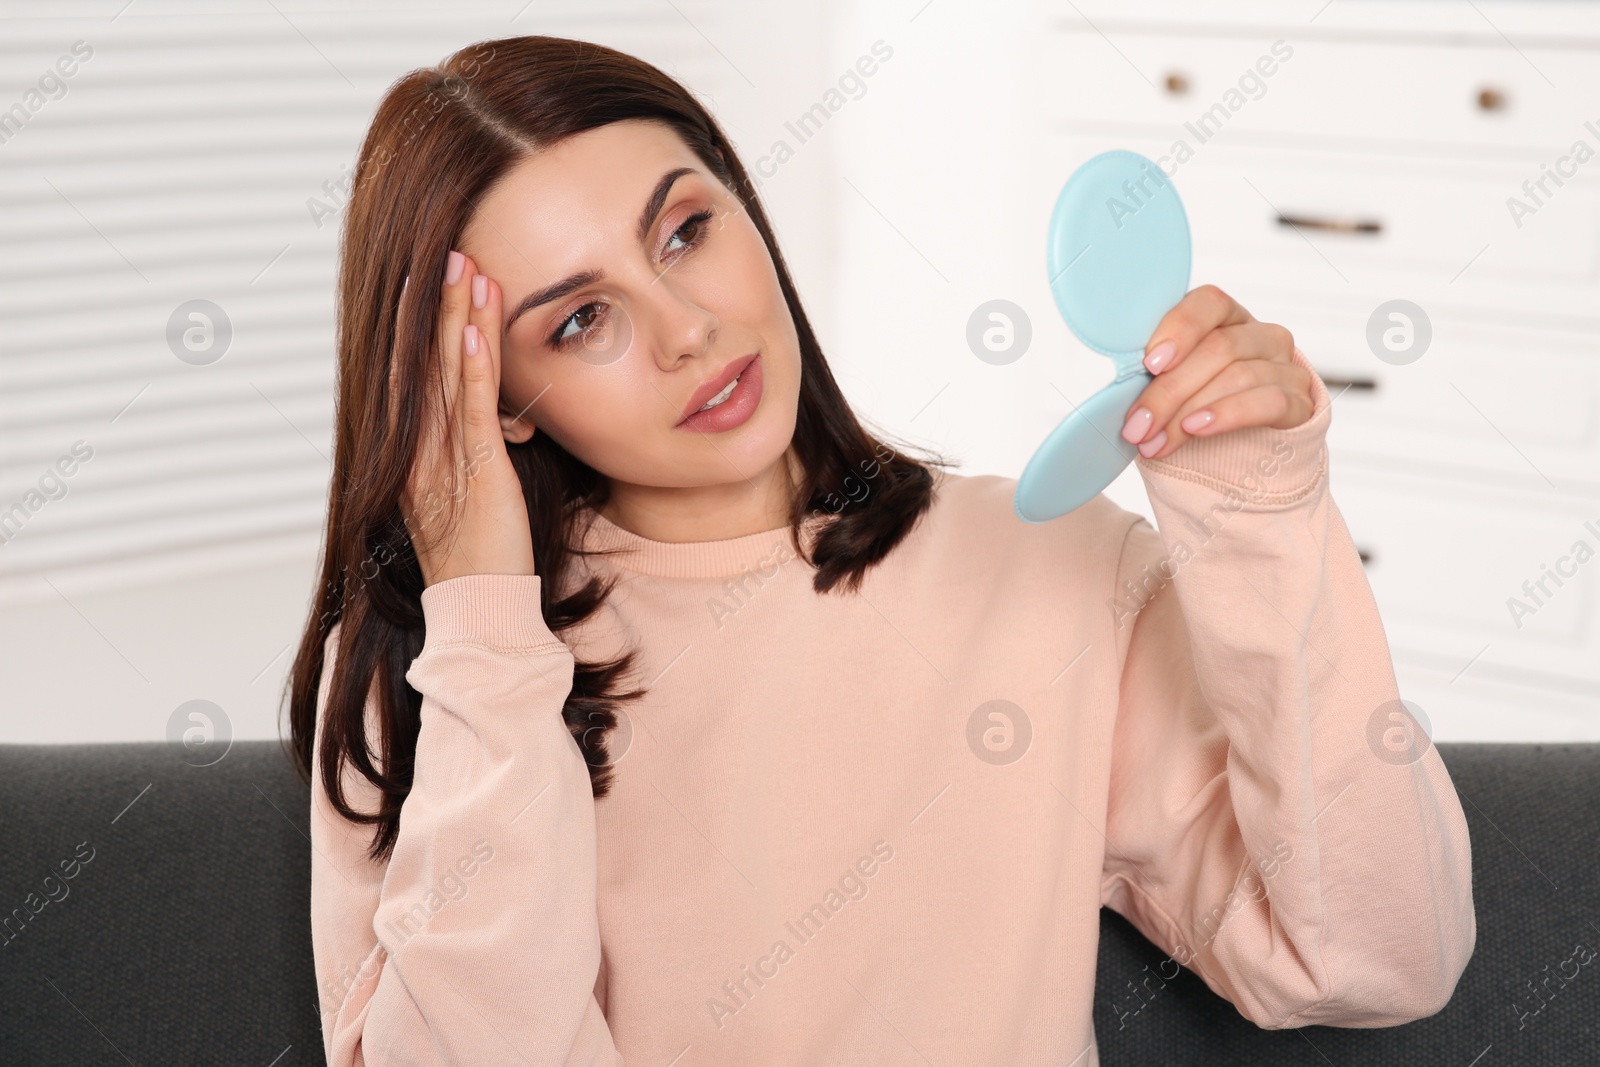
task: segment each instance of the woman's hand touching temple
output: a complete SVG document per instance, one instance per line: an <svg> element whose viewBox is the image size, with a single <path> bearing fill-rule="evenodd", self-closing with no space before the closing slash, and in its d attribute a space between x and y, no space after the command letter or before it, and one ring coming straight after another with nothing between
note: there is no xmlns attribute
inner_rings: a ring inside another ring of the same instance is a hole
<svg viewBox="0 0 1600 1067"><path fill-rule="evenodd" d="M1295 428L1310 417L1315 407L1310 373L1292 361L1294 342L1290 331L1281 325L1260 322L1217 286L1205 285L1192 290L1164 316L1153 333L1143 362L1155 377L1131 407L1122 434L1147 458L1166 458L1192 437L1209 437L1248 427Z"/></svg>
<svg viewBox="0 0 1600 1067"><path fill-rule="evenodd" d="M443 288L437 297L418 291L413 299L439 299L438 329L429 364L429 404L416 457L401 495L402 512L426 586L468 574L535 575L529 517L522 486L508 455L497 412L501 374L502 294L499 284L477 270L476 261L452 249L447 256ZM391 360L390 394L398 388L398 362Z"/></svg>

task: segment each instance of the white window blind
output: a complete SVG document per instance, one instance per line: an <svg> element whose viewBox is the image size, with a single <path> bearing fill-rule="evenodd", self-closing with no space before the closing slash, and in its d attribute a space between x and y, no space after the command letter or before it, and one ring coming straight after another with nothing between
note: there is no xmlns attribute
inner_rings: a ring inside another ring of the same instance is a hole
<svg viewBox="0 0 1600 1067"><path fill-rule="evenodd" d="M639 1L541 3L425 12L303 10L284 2L170 15L154 4L103 6L96 17L5 18L0 24L0 481L0 603L14 604L209 569L234 569L315 555L323 522L332 451L334 278L342 194L364 129L382 92L396 77L478 39L543 32L605 43L655 63L696 90L740 78L715 48L717 7ZM200 319L180 315L169 344L169 319L196 300L221 310ZM231 333L221 358L207 359L209 344Z"/></svg>

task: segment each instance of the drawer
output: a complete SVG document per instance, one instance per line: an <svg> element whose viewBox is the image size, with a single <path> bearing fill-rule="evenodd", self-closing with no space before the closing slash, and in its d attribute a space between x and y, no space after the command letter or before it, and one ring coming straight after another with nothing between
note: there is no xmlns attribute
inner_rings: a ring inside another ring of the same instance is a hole
<svg viewBox="0 0 1600 1067"><path fill-rule="evenodd" d="M1600 503L1600 340L1488 326L1451 317L1433 318L1434 335L1428 352L1414 363L1398 366L1377 360L1366 346L1365 331L1368 309L1311 308L1235 294L1259 318L1287 325L1336 398L1327 441L1332 455L1360 466L1442 476L1460 483L1570 493Z"/></svg>
<svg viewBox="0 0 1600 1067"><path fill-rule="evenodd" d="M1407 702L1420 708L1429 725L1429 736L1436 742L1469 741L1525 743L1536 742L1600 742L1600 720L1595 699L1547 685L1527 684L1479 677L1474 669L1461 673L1461 663L1416 655L1403 646L1393 649L1399 690Z"/></svg>
<svg viewBox="0 0 1600 1067"><path fill-rule="evenodd" d="M1364 36L1358 31L1266 23L1241 33L1201 25L1192 32L1149 21L1088 22L1073 12L1049 19L1033 64L1044 80L1036 87L1048 121L1075 133L1112 124L1158 134L1166 144L1182 139L1199 155L1216 143L1291 139L1304 146L1336 144L1343 151L1444 152L1482 156L1511 145L1538 158L1552 158L1588 134L1584 125L1600 92L1600 42L1572 47L1553 37L1525 39L1512 49L1485 23L1470 37ZM1574 22L1600 30L1600 15L1569 5Z"/></svg>
<svg viewBox="0 0 1600 1067"><path fill-rule="evenodd" d="M1323 153L1221 149L1178 168L1174 179L1190 220L1194 246L1194 284L1209 280L1229 291L1260 281L1279 291L1299 291L1321 299L1364 304L1368 310L1395 296L1441 311L1454 308L1548 329L1600 330L1600 157L1517 226L1505 204L1528 175L1526 168L1495 164L1446 166L1427 160L1385 160L1381 167ZM1111 148L1124 148L1156 158L1163 145L1146 136L1108 134L1102 137L1056 137L1036 144L1029 177L1027 218L1046 219L1063 182L1085 159Z"/></svg>
<svg viewBox="0 0 1600 1067"><path fill-rule="evenodd" d="M1479 678L1547 688L1600 699L1600 506L1600 501L1482 490L1469 495L1444 492L1436 483L1353 470L1331 458L1330 491L1357 545L1367 554L1367 572L1394 654L1447 667L1452 674L1472 664L1468 673ZM1552 569L1565 572L1560 585L1548 577ZM1544 591L1524 588L1544 580ZM1513 614L1513 600L1527 606Z"/></svg>
<svg viewBox="0 0 1600 1067"><path fill-rule="evenodd" d="M1553 299L1557 307L1600 313L1600 158L1595 161L1590 184L1569 183L1517 226L1505 204L1519 190L1520 174L1503 168L1390 163L1380 172L1310 155L1266 161L1258 157L1196 159L1174 177L1190 215L1196 250L1219 263L1272 261L1283 285L1301 284L1321 290L1387 290L1403 285L1419 303L1427 302L1423 292L1454 302L1492 301L1496 306L1543 308Z"/></svg>

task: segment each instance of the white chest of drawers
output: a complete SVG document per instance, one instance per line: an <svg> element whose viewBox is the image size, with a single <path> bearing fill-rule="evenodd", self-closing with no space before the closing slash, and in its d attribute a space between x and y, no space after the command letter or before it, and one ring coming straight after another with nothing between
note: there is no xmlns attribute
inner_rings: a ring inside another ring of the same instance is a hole
<svg viewBox="0 0 1600 1067"><path fill-rule="evenodd" d="M1029 197L1047 205L1079 162L1107 148L1128 148L1162 161L1189 209L1196 255L1192 283L1217 283L1261 319L1289 326L1336 396L1329 444L1334 496L1364 556L1395 658L1402 695L1422 707L1438 739L1600 739L1600 3L1212 5L1059 3L1045 4L1044 31L1028 47L1043 124ZM1409 363L1379 358L1368 342L1368 322L1379 306L1399 298L1421 307L1432 329L1428 349ZM1109 376L1104 364L1084 358L1073 382L1084 394ZM1125 505L1149 512L1132 470L1110 492Z"/></svg>

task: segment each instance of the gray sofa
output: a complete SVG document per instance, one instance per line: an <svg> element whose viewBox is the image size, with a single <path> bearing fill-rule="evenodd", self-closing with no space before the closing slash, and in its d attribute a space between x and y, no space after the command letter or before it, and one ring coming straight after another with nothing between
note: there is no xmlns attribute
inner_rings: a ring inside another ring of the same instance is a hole
<svg viewBox="0 0 1600 1067"><path fill-rule="evenodd" d="M165 744L0 747L0 917L9 920L0 952L0 1063L9 1067L223 1064L300 1067L323 1062L309 934L308 796L276 742L238 743L217 765L197 770ZM1600 1064L1600 957L1584 963L1600 945L1600 744L1441 744L1471 827L1479 934L1476 952L1449 1006L1433 1017L1395 1028L1262 1031L1186 970L1173 977L1172 964L1118 915L1103 910L1095 1016L1104 1067L1136 1064L1481 1067ZM69 892L32 913L28 906L60 887Z"/></svg>

